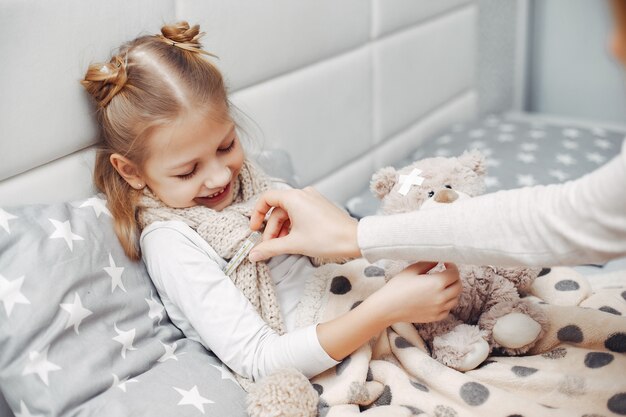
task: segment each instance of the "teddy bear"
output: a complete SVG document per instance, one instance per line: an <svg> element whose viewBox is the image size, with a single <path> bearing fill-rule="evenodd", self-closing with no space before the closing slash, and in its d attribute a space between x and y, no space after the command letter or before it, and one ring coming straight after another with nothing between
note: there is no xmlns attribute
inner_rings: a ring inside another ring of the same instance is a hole
<svg viewBox="0 0 626 417"><path fill-rule="evenodd" d="M458 265L463 286L458 303L446 319L436 322L415 325L436 360L459 371L467 371L475 368L483 362L494 349L503 354L514 355L525 354L545 333L548 326L547 316L542 307L519 296L528 294L534 281L541 272L541 268L509 268L474 265ZM458 157L436 157L419 160L398 170L392 167L382 168L373 175L370 185L371 191L382 201L379 214L403 213L414 210L435 210L443 205L452 204L482 194L485 189L486 161L479 151L469 151ZM384 261L383 266L391 277L405 267L407 263Z"/></svg>

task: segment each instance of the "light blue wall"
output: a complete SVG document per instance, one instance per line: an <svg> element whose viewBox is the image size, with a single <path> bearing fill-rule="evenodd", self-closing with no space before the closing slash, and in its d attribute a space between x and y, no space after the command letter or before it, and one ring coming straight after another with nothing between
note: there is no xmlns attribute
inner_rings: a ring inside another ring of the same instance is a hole
<svg viewBox="0 0 626 417"><path fill-rule="evenodd" d="M608 2L604 0L532 0L529 27L530 34L527 109L531 111L571 117L626 124L626 78L621 68L610 56L608 42L612 23Z"/></svg>

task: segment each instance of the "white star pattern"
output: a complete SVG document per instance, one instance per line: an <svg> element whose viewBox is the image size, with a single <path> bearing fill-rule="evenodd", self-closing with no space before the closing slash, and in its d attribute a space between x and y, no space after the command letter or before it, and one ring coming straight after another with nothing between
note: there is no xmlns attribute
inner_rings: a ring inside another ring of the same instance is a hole
<svg viewBox="0 0 626 417"><path fill-rule="evenodd" d="M511 124L504 124L500 125L500 130L503 132L512 132L516 130L516 126Z"/></svg>
<svg viewBox="0 0 626 417"><path fill-rule="evenodd" d="M534 130L529 132L529 136L534 139L540 139L545 138L547 134L546 133L545 131L538 130Z"/></svg>
<svg viewBox="0 0 626 417"><path fill-rule="evenodd" d="M536 162L536 159L534 155L530 153L518 153L517 155L517 159L527 164Z"/></svg>
<svg viewBox="0 0 626 417"><path fill-rule="evenodd" d="M469 144L469 148L482 148L486 146L485 142L483 141L478 140L474 141Z"/></svg>
<svg viewBox="0 0 626 417"><path fill-rule="evenodd" d="M423 149L419 149L412 155L412 159L414 160L421 159L424 155L424 151Z"/></svg>
<svg viewBox="0 0 626 417"><path fill-rule="evenodd" d="M106 206L106 201L97 197L92 197L88 199L78 208L92 207L94 211L97 218L99 218L102 213L106 214L107 216L112 217L111 213Z"/></svg>
<svg viewBox="0 0 626 417"><path fill-rule="evenodd" d="M579 130L571 128L567 128L569 129L563 129L562 131L562 135L569 138L576 138L580 136L580 134Z"/></svg>
<svg viewBox="0 0 626 417"><path fill-rule="evenodd" d="M536 184L536 182L534 178L531 174L524 175L520 174L517 174L517 182L519 186L532 186Z"/></svg>
<svg viewBox="0 0 626 417"><path fill-rule="evenodd" d="M199 395L198 389L195 384L189 391L179 388L173 387L183 398L179 401L178 405L191 405L195 407L203 413L201 414L205 414L204 408L203 404L210 404L215 403Z"/></svg>
<svg viewBox="0 0 626 417"><path fill-rule="evenodd" d="M158 323L160 324L161 320L163 319L163 315L164 307L157 301L153 298L152 291L151 291L150 295L150 299L144 299L147 303L149 307L149 310L148 315L150 319L154 319L154 318L158 317Z"/></svg>
<svg viewBox="0 0 626 417"><path fill-rule="evenodd" d="M596 138L594 141L594 145L602 149L609 149L612 147L611 142L605 139Z"/></svg>
<svg viewBox="0 0 626 417"><path fill-rule="evenodd" d="M603 129L598 127L594 127L596 128L591 129L592 134L594 135L603 137L606 136L606 131Z"/></svg>
<svg viewBox="0 0 626 417"><path fill-rule="evenodd" d="M42 414L32 414L28 408L27 407L23 400L20 400L20 411L15 413L15 417L44 417L44 415Z"/></svg>
<svg viewBox="0 0 626 417"><path fill-rule="evenodd" d="M486 165L490 167L497 167L501 165L501 161L497 159L492 158L488 158L486 161Z"/></svg>
<svg viewBox="0 0 626 417"><path fill-rule="evenodd" d="M136 329L134 328L129 331L123 331L117 328L116 322L114 324L114 328L118 335L112 339L123 345L122 346L121 355L125 360L127 350L138 350L132 346L135 337Z"/></svg>
<svg viewBox="0 0 626 417"><path fill-rule="evenodd" d="M576 164L576 159L574 158L569 154L557 154L556 157L557 162L567 166Z"/></svg>
<svg viewBox="0 0 626 417"><path fill-rule="evenodd" d="M110 276L112 280L111 285L111 293L116 289L114 288L120 287L125 293L126 291L121 278L124 268L122 267L117 267L112 257L111 253L109 253L109 267L103 267L104 271Z"/></svg>
<svg viewBox="0 0 626 417"><path fill-rule="evenodd" d="M220 371L221 375L221 379L227 379L232 381L236 384L239 385L239 384L236 380L233 375L230 371L224 364L219 365L209 364Z"/></svg>
<svg viewBox="0 0 626 417"><path fill-rule="evenodd" d="M489 116L485 119L484 124L485 125L489 127L494 127L498 125L500 121L499 120L497 117L492 115L493 116Z"/></svg>
<svg viewBox="0 0 626 417"><path fill-rule="evenodd" d="M68 303L60 304L60 306L63 310L67 311L70 315L65 327L66 329L74 325L74 329L77 335L79 334L78 328L81 323L83 319L93 314L93 312L83 307L81 300L77 292L75 292L74 302L70 304Z"/></svg>
<svg viewBox="0 0 626 417"><path fill-rule="evenodd" d="M178 361L178 359L176 355L175 356L175 352L177 348L177 344L176 342L171 345L167 345L162 342L160 342L164 348L165 349L165 353L158 359L158 362L164 362L170 359L172 359Z"/></svg>
<svg viewBox="0 0 626 417"><path fill-rule="evenodd" d="M475 130L471 130L468 135L469 135L470 138L480 138L485 136L485 130L483 129L473 129Z"/></svg>
<svg viewBox="0 0 626 417"><path fill-rule="evenodd" d="M486 176L484 180L485 182L486 187L489 188L495 187L500 185L500 182L498 178L496 177L490 176Z"/></svg>
<svg viewBox="0 0 626 417"><path fill-rule="evenodd" d="M602 164L607 159L602 155L598 153L594 152L592 153L588 153L586 156L586 157L589 161L594 162L597 164Z"/></svg>
<svg viewBox="0 0 626 417"><path fill-rule="evenodd" d="M515 140L515 136L511 134L505 133L498 135L497 140L502 143L512 142Z"/></svg>
<svg viewBox="0 0 626 417"><path fill-rule="evenodd" d="M24 276L18 278L10 281L0 274L0 300L3 304L8 318L9 317L15 304L30 304L30 301L22 294L20 290L23 284Z"/></svg>
<svg viewBox="0 0 626 417"><path fill-rule="evenodd" d="M560 170L551 170L547 173L549 173L549 175L555 178L561 182L562 182L568 179L570 175Z"/></svg>
<svg viewBox="0 0 626 417"><path fill-rule="evenodd" d="M1 208L0 209L0 225L6 232L10 234L10 230L8 222L10 220L17 219L18 217L7 212Z"/></svg>
<svg viewBox="0 0 626 417"><path fill-rule="evenodd" d="M538 145L535 143L529 142L525 142L521 144L520 147L524 152L532 152L537 150L538 149Z"/></svg>
<svg viewBox="0 0 626 417"><path fill-rule="evenodd" d="M452 137L449 135L445 135L440 137L436 140L436 143L440 145L444 145L449 143L452 141Z"/></svg>
<svg viewBox="0 0 626 417"><path fill-rule="evenodd" d="M563 140L562 143L563 147L569 150L577 149L579 148L579 144L575 141L565 139L567 140Z"/></svg>
<svg viewBox="0 0 626 417"><path fill-rule="evenodd" d="M62 222L52 219L48 219L54 226L56 230L54 232L48 239L53 239L60 238L65 240L67 244L70 251L73 251L73 241L83 241L84 239L80 236L72 233L71 226L69 220Z"/></svg>
<svg viewBox="0 0 626 417"><path fill-rule="evenodd" d="M493 154L493 150L490 148L485 148L487 147L480 149L480 152L486 157L488 157L492 155Z"/></svg>
<svg viewBox="0 0 626 417"><path fill-rule="evenodd" d="M134 382L139 382L135 379L128 379L128 377L127 377L120 381L118 376L116 374L112 373L113 379L113 383L111 387L111 388L116 387L123 391L124 392L126 392L126 384Z"/></svg>
<svg viewBox="0 0 626 417"><path fill-rule="evenodd" d="M29 354L29 362L23 370L22 375L37 374L47 387L49 385L48 378L48 373L53 371L57 371L62 369L61 367L47 360L48 351L49 347L46 347L44 351L40 353L32 350Z"/></svg>
<svg viewBox="0 0 626 417"><path fill-rule="evenodd" d="M446 157L450 156L450 150L445 148L440 148L436 150L435 155L435 156L442 157Z"/></svg>
<svg viewBox="0 0 626 417"><path fill-rule="evenodd" d="M459 132L463 130L464 129L464 125L460 123L459 123L452 125L451 130L454 132Z"/></svg>

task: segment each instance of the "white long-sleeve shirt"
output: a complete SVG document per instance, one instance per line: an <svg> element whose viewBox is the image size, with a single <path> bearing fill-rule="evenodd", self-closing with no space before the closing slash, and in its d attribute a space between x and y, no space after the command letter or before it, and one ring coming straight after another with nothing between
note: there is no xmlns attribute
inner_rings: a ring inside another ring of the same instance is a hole
<svg viewBox="0 0 626 417"><path fill-rule="evenodd" d="M277 297L288 333L280 336L268 326L245 297L222 271L226 263L205 240L186 224L179 221L154 222L143 230L140 241L144 262L171 320L189 338L197 341L212 351L231 369L241 375L255 380L283 367L294 367L310 378L337 364L320 345L316 331L316 325L295 329L296 308L303 291L306 279L312 276L312 265L307 257L286 255L273 258L268 264L271 276L276 286Z"/></svg>
<svg viewBox="0 0 626 417"><path fill-rule="evenodd" d="M446 261L471 264L488 264L505 266L524 265L544 266L600 263L626 255L626 139L620 154L607 164L579 179L562 184L530 187L484 195L439 208L394 215L364 217L358 224L358 243L364 256L371 262L387 259Z"/></svg>

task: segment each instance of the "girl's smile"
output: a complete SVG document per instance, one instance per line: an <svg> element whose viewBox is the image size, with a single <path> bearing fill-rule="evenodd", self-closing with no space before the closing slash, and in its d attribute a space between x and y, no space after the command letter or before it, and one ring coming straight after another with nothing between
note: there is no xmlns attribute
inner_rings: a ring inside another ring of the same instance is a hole
<svg viewBox="0 0 626 417"><path fill-rule="evenodd" d="M232 192L232 180L226 187L217 192L207 196L201 197L197 197L194 199L199 205L203 205L207 207L211 208L215 206L225 199L232 197L231 202L234 197L235 196L231 196Z"/></svg>

